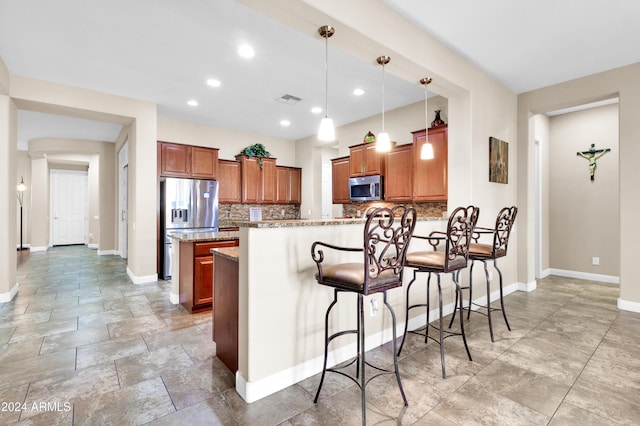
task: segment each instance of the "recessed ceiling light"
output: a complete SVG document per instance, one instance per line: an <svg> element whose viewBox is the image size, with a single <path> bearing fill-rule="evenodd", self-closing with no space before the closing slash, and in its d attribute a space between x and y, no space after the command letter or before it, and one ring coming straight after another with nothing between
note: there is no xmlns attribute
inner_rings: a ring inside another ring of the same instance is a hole
<svg viewBox="0 0 640 426"><path fill-rule="evenodd" d="M252 58L255 54L255 53L254 49L250 46L246 44L242 44L244 45L241 45L238 51L238 53L241 57L246 58Z"/></svg>
<svg viewBox="0 0 640 426"><path fill-rule="evenodd" d="M311 112L315 114L318 114L322 112L322 108L317 106L311 109Z"/></svg>
<svg viewBox="0 0 640 426"><path fill-rule="evenodd" d="M219 80L211 78L212 79L207 79L206 84L212 87L218 87L222 84L221 83Z"/></svg>
<svg viewBox="0 0 640 426"><path fill-rule="evenodd" d="M199 105L197 101L192 99L187 102L187 104L194 107Z"/></svg>
<svg viewBox="0 0 640 426"><path fill-rule="evenodd" d="M365 93L364 90L360 89L361 88L356 88L353 92L354 95L359 96L363 95Z"/></svg>
<svg viewBox="0 0 640 426"><path fill-rule="evenodd" d="M288 127L291 124L289 120L284 119L280 121L280 125L284 127Z"/></svg>

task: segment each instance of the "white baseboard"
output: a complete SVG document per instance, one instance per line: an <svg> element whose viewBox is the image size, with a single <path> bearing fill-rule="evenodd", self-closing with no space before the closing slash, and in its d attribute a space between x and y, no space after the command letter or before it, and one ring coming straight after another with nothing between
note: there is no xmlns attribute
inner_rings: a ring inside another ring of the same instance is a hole
<svg viewBox="0 0 640 426"><path fill-rule="evenodd" d="M87 246L90 250L91 249L97 250L99 246L98 244L87 244Z"/></svg>
<svg viewBox="0 0 640 426"><path fill-rule="evenodd" d="M114 250L98 250L97 255L103 256L104 255L115 255L118 253Z"/></svg>
<svg viewBox="0 0 640 426"><path fill-rule="evenodd" d="M597 281L618 284L621 282L618 276L605 275L575 271L551 268L547 271L549 271L550 275L553 275L565 277Z"/></svg>
<svg viewBox="0 0 640 426"><path fill-rule="evenodd" d="M528 292L534 291L537 287L537 283L535 280L528 283L523 283L519 282L514 284L517 286L517 290L521 291Z"/></svg>
<svg viewBox="0 0 640 426"><path fill-rule="evenodd" d="M246 402L251 403L263 398L321 372L323 364L323 355L322 355L253 382L248 382L240 373L236 371L236 391ZM335 349L328 353L328 366L334 366L353 357L357 349L356 342ZM379 332L367 336L365 341L366 351L391 341L393 336L391 326ZM412 317L409 321L409 329L413 330L425 325L426 313ZM516 282L503 288L504 296L516 291L520 288ZM453 302L443 306L443 317L453 312ZM404 322L396 324L396 335L401 336L404 330ZM437 309L430 311L430 322L439 318L439 313ZM492 301L499 299L499 290L491 293L490 297ZM486 303L486 295L473 301L480 304Z"/></svg>
<svg viewBox="0 0 640 426"><path fill-rule="evenodd" d="M19 284L17 283L11 288L10 292L0 293L0 303L4 303L9 302L13 299L18 292L19 288Z"/></svg>
<svg viewBox="0 0 640 426"><path fill-rule="evenodd" d="M32 246L29 244L23 243L22 246L24 249L29 248ZM16 249L19 250L20 248L20 244L16 244Z"/></svg>
<svg viewBox="0 0 640 426"><path fill-rule="evenodd" d="M636 302L628 301L618 298L617 301L617 305L618 309L628 311L640 313L640 303Z"/></svg>
<svg viewBox="0 0 640 426"><path fill-rule="evenodd" d="M179 304L179 294L178 294L171 292L170 293L170 302L173 304Z"/></svg>
<svg viewBox="0 0 640 426"><path fill-rule="evenodd" d="M128 266L127 266L126 270L127 274L134 284L144 284L154 282L158 281L158 277L157 273L155 274L144 276L136 276L131 270Z"/></svg>
<svg viewBox="0 0 640 426"><path fill-rule="evenodd" d="M42 246L40 247L30 247L30 252L46 252L48 248L46 247L48 246Z"/></svg>

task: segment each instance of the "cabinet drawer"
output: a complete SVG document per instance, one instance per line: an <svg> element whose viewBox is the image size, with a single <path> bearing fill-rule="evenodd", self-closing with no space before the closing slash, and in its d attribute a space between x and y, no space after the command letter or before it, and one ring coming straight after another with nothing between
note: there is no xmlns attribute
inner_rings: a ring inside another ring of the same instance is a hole
<svg viewBox="0 0 640 426"><path fill-rule="evenodd" d="M195 243L194 246L195 256L211 255L210 251L212 248L231 247L238 246L238 240L232 240L228 241L221 241L211 242Z"/></svg>

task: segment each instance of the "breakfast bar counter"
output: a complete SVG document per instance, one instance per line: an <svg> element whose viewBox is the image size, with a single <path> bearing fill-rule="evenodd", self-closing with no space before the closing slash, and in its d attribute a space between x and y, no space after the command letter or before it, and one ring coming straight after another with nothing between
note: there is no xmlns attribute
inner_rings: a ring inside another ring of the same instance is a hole
<svg viewBox="0 0 640 426"><path fill-rule="evenodd" d="M236 391L248 402L256 401L322 371L325 310L332 300L332 289L318 284L315 279L317 268L311 257L311 246L314 241L322 241L345 247L362 247L364 218L351 219L250 221L233 223L239 227L238 280L238 365L236 373ZM375 316L367 316L367 330L384 330L366 337L367 350L391 340L391 322L387 313L378 312ZM355 340L348 336L335 342L329 355L330 363L342 362L354 352ZM351 303L340 303L333 310L331 322L338 328L349 324L356 316ZM414 233L424 235L434 230L446 230L446 218L419 218ZM390 290L387 297L397 312L404 312L404 287ZM361 260L362 253L336 252L326 254L328 263ZM404 327L404 318L398 318L398 328ZM415 321L424 321L424 313L421 318L411 318L410 325ZM405 276L407 283L411 277Z"/></svg>

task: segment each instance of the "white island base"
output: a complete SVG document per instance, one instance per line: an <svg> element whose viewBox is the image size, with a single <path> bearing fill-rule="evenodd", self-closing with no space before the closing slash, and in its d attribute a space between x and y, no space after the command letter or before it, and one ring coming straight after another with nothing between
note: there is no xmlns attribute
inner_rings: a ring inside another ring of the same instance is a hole
<svg viewBox="0 0 640 426"><path fill-rule="evenodd" d="M253 402L305 379L322 371L325 312L333 298L333 288L317 284L315 277L317 269L311 257L311 246L314 241L322 241L341 246L362 247L364 219L338 219L334 220L308 220L249 222L240 222L239 267L238 370L236 374L236 391L248 402ZM391 340L391 319L387 310L381 308L375 316L366 315L365 324L367 350L377 347ZM339 303L332 311L330 324L335 330L355 327L356 316L356 295L340 295ZM330 365L349 359L356 354L356 345L354 336L345 336L333 342L329 356ZM388 299L396 313L398 336L404 329L404 298L406 286L388 291ZM414 234L425 235L434 230L442 231L446 229L447 219L418 219ZM362 260L362 253L326 252L326 262ZM426 313L417 313L410 321L410 330L424 324ZM453 292L446 294L444 313L452 312L453 296ZM420 250L419 240L413 240L410 251ZM367 300L378 297L378 304L382 307L382 294L367 296ZM404 282L409 283L412 273L405 273ZM431 318L438 314L437 309L431 311Z"/></svg>

